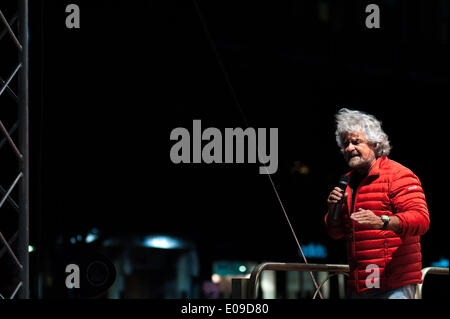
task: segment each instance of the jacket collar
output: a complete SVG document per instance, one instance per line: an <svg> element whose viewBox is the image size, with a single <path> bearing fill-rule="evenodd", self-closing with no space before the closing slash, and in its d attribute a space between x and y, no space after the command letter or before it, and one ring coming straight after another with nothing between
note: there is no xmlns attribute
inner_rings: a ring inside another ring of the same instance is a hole
<svg viewBox="0 0 450 319"><path fill-rule="evenodd" d="M360 182L362 183L368 179L375 179L379 176L380 172L380 167L387 158L386 156L377 159L376 161L369 172L369 174ZM348 192L349 196L347 196L347 206L350 210L352 197L351 192ZM353 173L354 175L355 170L352 170L346 174L351 180ZM346 191L350 190L349 189L349 186L348 184ZM356 197L356 194L352 195Z"/></svg>
<svg viewBox="0 0 450 319"><path fill-rule="evenodd" d="M384 157L379 157L374 164L371 169L368 175L369 176L379 176L380 167L383 163L386 159L387 161L387 156L382 156Z"/></svg>
<svg viewBox="0 0 450 319"><path fill-rule="evenodd" d="M375 176L373 177L379 176L380 167L384 161L388 159L387 156L385 156L377 158L374 164L370 170L366 178L373 176ZM352 170L346 174L350 179L356 170Z"/></svg>

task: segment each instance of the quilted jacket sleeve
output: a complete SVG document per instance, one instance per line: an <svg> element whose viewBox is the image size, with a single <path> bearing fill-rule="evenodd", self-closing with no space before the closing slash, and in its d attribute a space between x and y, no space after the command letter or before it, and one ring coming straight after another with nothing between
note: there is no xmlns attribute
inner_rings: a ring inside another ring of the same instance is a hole
<svg viewBox="0 0 450 319"><path fill-rule="evenodd" d="M421 184L417 176L412 173L411 171L406 169L407 170L400 170L394 174L391 184L389 193L395 216L399 218L401 223L400 236L420 236L425 234L429 228L430 219L425 197Z"/></svg>
<svg viewBox="0 0 450 319"><path fill-rule="evenodd" d="M344 237L345 237L345 233L343 224L342 223L336 226L329 225L331 224L327 222L328 216L328 212L325 216L325 222L329 236L334 239L340 239Z"/></svg>

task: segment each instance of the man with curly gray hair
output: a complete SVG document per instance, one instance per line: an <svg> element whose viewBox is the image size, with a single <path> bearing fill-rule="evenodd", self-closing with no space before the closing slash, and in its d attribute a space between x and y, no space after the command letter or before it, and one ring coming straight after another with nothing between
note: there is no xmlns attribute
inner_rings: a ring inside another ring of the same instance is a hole
<svg viewBox="0 0 450 319"><path fill-rule="evenodd" d="M414 299L416 286L422 282L422 261L420 237L428 231L430 219L425 197L420 181L408 168L388 158L391 148L388 137L381 127L381 122L371 115L363 112L342 108L336 115L336 140L351 170L346 175L350 180L345 190L335 186L327 198L328 211L325 217L325 221L329 235L335 239L346 238L350 275L347 285L351 298ZM343 202L337 220L327 217L333 212L336 204Z"/></svg>

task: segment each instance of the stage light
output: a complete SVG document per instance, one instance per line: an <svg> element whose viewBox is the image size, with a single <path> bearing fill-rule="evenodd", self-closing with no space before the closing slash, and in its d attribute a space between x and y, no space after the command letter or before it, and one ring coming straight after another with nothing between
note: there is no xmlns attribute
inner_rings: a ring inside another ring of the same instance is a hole
<svg viewBox="0 0 450 319"><path fill-rule="evenodd" d="M308 166L297 160L295 161L294 161L293 165L291 168L291 173L294 174L307 175L310 173L310 169Z"/></svg>
<svg viewBox="0 0 450 319"><path fill-rule="evenodd" d="M75 237L71 237L70 240L71 244L75 244L76 242L76 238Z"/></svg>
<svg viewBox="0 0 450 319"><path fill-rule="evenodd" d="M216 284L220 283L222 278L221 277L221 276L217 274L213 274L211 277L211 281Z"/></svg>
<svg viewBox="0 0 450 319"><path fill-rule="evenodd" d="M172 249L179 248L180 244L178 240L174 238L167 236L148 236L144 241L144 246L146 247L153 248L168 249Z"/></svg>
<svg viewBox="0 0 450 319"><path fill-rule="evenodd" d="M86 236L85 241L86 243L90 243L96 240L99 237L95 234L93 234L90 233Z"/></svg>
<svg viewBox="0 0 450 319"><path fill-rule="evenodd" d="M308 175L310 171L309 167L305 165L301 166L299 169L299 173L303 175Z"/></svg>
<svg viewBox="0 0 450 319"><path fill-rule="evenodd" d="M239 267L239 271L243 273L246 272L247 268L245 265L240 265Z"/></svg>
<svg viewBox="0 0 450 319"><path fill-rule="evenodd" d="M35 247L30 245L28 247L28 252L30 253L34 251L35 251Z"/></svg>
<svg viewBox="0 0 450 319"><path fill-rule="evenodd" d="M311 244L304 245L303 250L305 257L310 258L326 258L327 256L327 251L325 246L321 244L309 243Z"/></svg>

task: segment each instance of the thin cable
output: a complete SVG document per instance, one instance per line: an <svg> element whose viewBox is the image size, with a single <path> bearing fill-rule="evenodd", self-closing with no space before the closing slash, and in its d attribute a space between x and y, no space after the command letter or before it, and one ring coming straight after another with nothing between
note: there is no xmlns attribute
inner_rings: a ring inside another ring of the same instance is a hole
<svg viewBox="0 0 450 319"><path fill-rule="evenodd" d="M206 35L210 45L211 49L212 49L224 77L230 91L233 99L243 119L246 126L249 126L246 116L241 106L234 89L231 83L228 73L220 56L211 35L207 26L206 20L205 20L196 0L193 0L195 8L199 16L204 31Z"/></svg>
<svg viewBox="0 0 450 319"><path fill-rule="evenodd" d="M242 116L246 126L248 126L248 122L244 112L240 104L234 89L232 85L227 71L220 56L210 33L205 20L196 0L193 0L194 5L202 24L202 26L221 70L225 78L225 80L231 92L234 101L238 109ZM305 264L309 264L308 263L302 249L288 216L280 197L272 178L268 171L267 166L264 165L266 172L279 203L287 221L303 259ZM317 291L318 291L321 299L324 299L320 291L317 283L311 270L310 275L315 286ZM258 156L260 160L259 150L258 147Z"/></svg>
<svg viewBox="0 0 450 319"><path fill-rule="evenodd" d="M289 218L282 202L278 192L272 179L271 176L268 171L267 166L263 166L265 168L270 181L278 200L292 233L295 239L297 245L301 254L305 264L308 264L307 260L304 254L300 244L294 230L292 226ZM316 291L318 291L320 298L323 299L323 297L320 291L317 283L311 270L309 273L314 284L316 288Z"/></svg>

